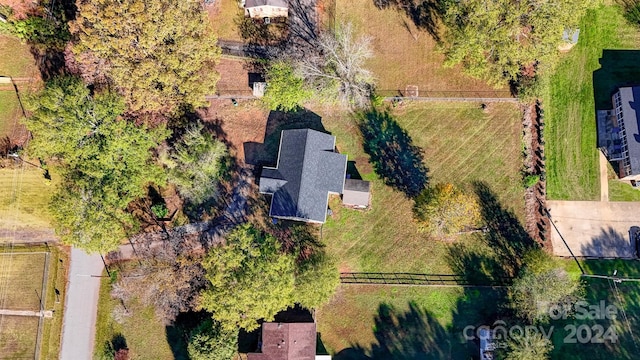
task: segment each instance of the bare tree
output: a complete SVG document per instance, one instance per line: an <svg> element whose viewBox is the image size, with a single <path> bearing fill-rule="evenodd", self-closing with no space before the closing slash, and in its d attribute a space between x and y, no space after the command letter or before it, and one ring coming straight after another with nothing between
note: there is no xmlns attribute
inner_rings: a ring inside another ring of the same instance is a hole
<svg viewBox="0 0 640 360"><path fill-rule="evenodd" d="M351 23L337 25L335 32L326 32L322 34L313 42L317 51L310 54L306 52L304 57L300 57L295 61L297 70L311 87L319 93L334 96L346 105L361 108L368 106L373 87L374 80L371 72L365 68L365 62L373 56L371 45L371 38L367 36L355 37Z"/></svg>

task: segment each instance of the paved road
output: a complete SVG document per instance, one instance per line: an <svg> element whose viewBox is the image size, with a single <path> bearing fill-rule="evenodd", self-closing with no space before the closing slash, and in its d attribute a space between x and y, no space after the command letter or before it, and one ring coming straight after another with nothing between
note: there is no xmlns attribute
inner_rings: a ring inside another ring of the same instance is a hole
<svg viewBox="0 0 640 360"><path fill-rule="evenodd" d="M98 299L100 284L100 277L94 277L102 275L103 265L100 255L88 255L84 251L73 248L71 252L71 262L66 295L60 360L71 360L92 359L93 355Z"/></svg>
<svg viewBox="0 0 640 360"><path fill-rule="evenodd" d="M547 206L550 210L551 220L558 229L559 234L554 228L551 233L554 255L567 257L571 255L567 247L562 241L563 237L576 257L612 258L635 258L635 246L630 242L629 231L632 226L640 226L640 220L636 214L640 214L640 202L611 202L589 201L555 201L547 200Z"/></svg>

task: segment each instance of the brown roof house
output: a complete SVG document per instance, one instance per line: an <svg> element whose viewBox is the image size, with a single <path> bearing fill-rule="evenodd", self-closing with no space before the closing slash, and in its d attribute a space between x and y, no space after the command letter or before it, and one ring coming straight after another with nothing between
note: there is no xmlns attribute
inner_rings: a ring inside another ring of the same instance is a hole
<svg viewBox="0 0 640 360"><path fill-rule="evenodd" d="M261 328L261 340L259 344L259 352L247 354L247 360L330 360L332 356L326 355L316 355L316 324L312 322L308 323L286 323L264 322Z"/></svg>
<svg viewBox="0 0 640 360"><path fill-rule="evenodd" d="M253 18L269 18L288 17L288 9L289 5L287 0L243 0L243 6L245 10L245 16Z"/></svg>

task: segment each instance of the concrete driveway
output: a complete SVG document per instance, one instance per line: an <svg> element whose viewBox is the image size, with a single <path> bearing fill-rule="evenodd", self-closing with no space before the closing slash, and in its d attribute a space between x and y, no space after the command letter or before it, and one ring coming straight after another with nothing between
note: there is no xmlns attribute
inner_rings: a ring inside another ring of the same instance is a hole
<svg viewBox="0 0 640 360"><path fill-rule="evenodd" d="M562 237L577 257L607 258L635 258L635 244L630 244L629 231L632 226L640 226L640 202L608 202L586 201L557 201L547 200L547 207L550 211L552 222L559 230L551 229L551 238L555 255L565 257L572 256L562 240Z"/></svg>

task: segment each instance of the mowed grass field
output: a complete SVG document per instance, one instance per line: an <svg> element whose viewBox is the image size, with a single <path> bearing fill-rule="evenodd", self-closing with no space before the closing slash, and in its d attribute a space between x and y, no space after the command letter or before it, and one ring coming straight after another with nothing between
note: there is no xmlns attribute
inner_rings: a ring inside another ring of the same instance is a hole
<svg viewBox="0 0 640 360"><path fill-rule="evenodd" d="M50 214L48 208L50 197L58 177L53 174L53 179L50 183L44 179L43 170L27 164L16 165L12 168L0 168L0 241L10 238L12 230L40 230L50 228Z"/></svg>
<svg viewBox="0 0 640 360"><path fill-rule="evenodd" d="M59 355L61 333L64 310L64 299L66 287L69 255L63 249L55 247L35 246L15 246L11 248L5 247L0 254L0 307L15 310L27 310L36 311L40 309L40 296L44 302L44 308L54 312L53 318L44 319L40 344L40 359L58 359ZM38 318L22 316L1 316L0 321L0 359L14 359L31 358L35 356L38 328ZM46 251L49 251L46 291L45 295L41 295L44 271Z"/></svg>
<svg viewBox="0 0 640 360"><path fill-rule="evenodd" d="M522 220L524 211L523 189L520 178L521 160L521 113L517 105L504 103L491 105L486 113L475 103L456 102L444 103L420 103L416 102L394 109L392 113L399 124L413 138L413 143L424 150L424 161L429 170L430 183L449 182L470 190L472 182L484 182L497 194L504 207L512 209ZM434 240L418 233L412 212L413 200L385 185L374 172L362 147L358 130L352 116L323 117L323 124L337 139L337 150L348 155L364 179L372 182L372 208L366 212L342 208L339 199L334 199L329 203L334 215L324 224L322 233L329 250L339 259L342 271L372 271L435 273L451 273L444 258L449 243Z"/></svg>
<svg viewBox="0 0 640 360"><path fill-rule="evenodd" d="M404 340L398 340L399 347L416 348L416 344L402 343L410 339L423 339L426 347L443 358L468 358L475 355L475 349L460 341L460 329L470 323L474 323L484 307L494 308L496 292L486 290L470 292L460 288L425 288L342 285L331 302L318 311L318 324L323 343L332 354L340 353L339 359L355 359L363 351L368 354L383 339L395 338L393 334L406 333ZM524 210L523 190L520 177L521 159L521 110L514 104L492 104L485 113L476 103L416 103L406 104L391 110L398 123L424 151L424 161L429 170L430 183L451 182L471 191L471 184L476 181L484 182L497 194L503 207L513 211L522 219ZM374 172L362 147L359 132L352 117L345 114L323 114L322 124L337 138L337 150L348 155L364 180L372 181L372 208L364 212L343 208L338 198L333 198L330 203L333 214L323 226L322 240L339 262L341 271L387 272L454 273L449 264L451 243L432 239L417 232L412 213L413 202L403 194L385 185ZM411 330L391 326L395 318L401 318L417 327ZM472 310L461 310L468 300L477 307ZM385 305L393 306L391 319L384 316L386 310ZM456 240L467 242L473 239L463 234ZM473 242L484 247L483 242Z"/></svg>
<svg viewBox="0 0 640 360"><path fill-rule="evenodd" d="M368 61L367 66L373 73L377 80L377 89L389 97L389 92L405 91L406 85L417 85L421 91L433 91L442 92L438 96L461 96L467 91L466 97L481 97L480 92L486 91L495 92L494 88L489 86L483 82L464 75L459 67L451 68L443 68L444 57L436 48L436 42L427 31L418 29L411 19L402 10L397 10L392 6L386 9L377 9L372 0L330 0L335 2L336 23L351 23L358 34L371 37L374 54L373 58ZM508 89L499 89L505 91L508 98Z"/></svg>
<svg viewBox="0 0 640 360"><path fill-rule="evenodd" d="M596 120L595 116L596 102L594 95L594 86L598 92L598 106L607 107L607 99L615 86L611 80L618 77L619 84L630 81L630 78L624 79L630 73L618 73L614 76L595 77L600 81L594 84L594 72L601 67L599 61L603 54L603 49L631 49L640 47L640 31L627 23L619 6L602 6L588 12L582 22L579 42L564 58L551 78L549 90L544 98L545 122L547 126L545 130L547 166L547 190L549 199L566 200L597 200L599 196L599 186ZM625 198L617 192L628 190L623 187L616 185L609 188L611 200ZM640 68L640 62L636 59L629 59L630 64L619 63L611 65L629 67L633 62ZM609 100L608 107L612 107Z"/></svg>
<svg viewBox="0 0 640 360"><path fill-rule="evenodd" d="M40 302L39 298L43 280L45 269L45 260L46 254L42 253L15 254L7 253L0 253L0 308L16 310L31 310L36 311L40 309Z"/></svg>
<svg viewBox="0 0 640 360"><path fill-rule="evenodd" d="M8 76L14 78L34 78L34 85L39 77L37 68L33 57L30 52L29 46L20 42L17 38L0 34L0 69L0 76ZM22 116L17 96L12 85L0 85L0 136L11 135L14 128ZM29 92L29 86L23 86L29 83L20 81L19 88L22 97Z"/></svg>
<svg viewBox="0 0 640 360"><path fill-rule="evenodd" d="M38 317L8 316L0 316L0 359L33 359L36 351L36 342L38 326Z"/></svg>

